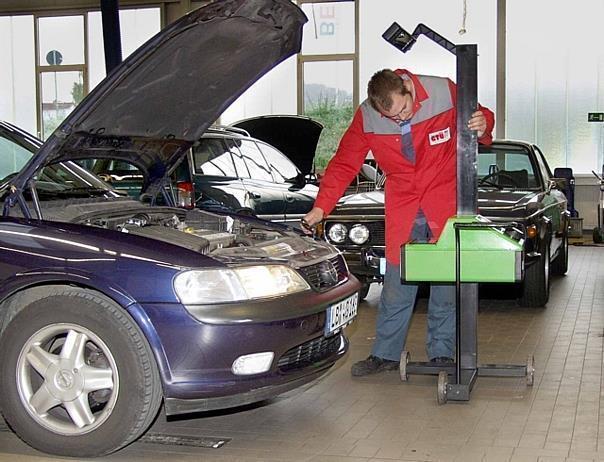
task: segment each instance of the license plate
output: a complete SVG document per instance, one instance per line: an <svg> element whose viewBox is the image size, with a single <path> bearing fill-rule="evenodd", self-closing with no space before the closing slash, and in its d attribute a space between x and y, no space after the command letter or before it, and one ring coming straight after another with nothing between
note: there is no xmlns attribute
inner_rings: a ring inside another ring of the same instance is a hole
<svg viewBox="0 0 604 462"><path fill-rule="evenodd" d="M351 296L331 306L327 309L327 313L325 329L325 334L328 335L333 334L352 322L357 313L358 295L356 293Z"/></svg>

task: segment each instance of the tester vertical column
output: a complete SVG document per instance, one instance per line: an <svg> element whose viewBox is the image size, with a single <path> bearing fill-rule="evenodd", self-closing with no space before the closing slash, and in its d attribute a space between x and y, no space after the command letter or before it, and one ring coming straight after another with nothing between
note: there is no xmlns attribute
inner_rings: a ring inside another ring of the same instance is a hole
<svg viewBox="0 0 604 462"><path fill-rule="evenodd" d="M476 111L478 102L477 93L477 45L456 45L457 77L457 182L457 215L477 215L477 191L476 168L478 143L476 132L469 129L467 125L472 113ZM456 321L458 330L457 341L457 366L456 383L467 385L471 389L476 375L477 367L477 323L478 301L478 283L464 283L459 285L457 298L458 314ZM471 390L465 388L457 391L463 394Z"/></svg>

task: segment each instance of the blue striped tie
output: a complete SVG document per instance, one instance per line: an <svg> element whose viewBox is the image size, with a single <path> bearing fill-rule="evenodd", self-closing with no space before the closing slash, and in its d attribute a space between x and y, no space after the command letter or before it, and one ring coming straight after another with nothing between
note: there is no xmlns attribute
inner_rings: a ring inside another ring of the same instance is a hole
<svg viewBox="0 0 604 462"><path fill-rule="evenodd" d="M410 162L414 164L415 162L415 151L413 146L410 120L400 122L401 132L401 152L406 159Z"/></svg>

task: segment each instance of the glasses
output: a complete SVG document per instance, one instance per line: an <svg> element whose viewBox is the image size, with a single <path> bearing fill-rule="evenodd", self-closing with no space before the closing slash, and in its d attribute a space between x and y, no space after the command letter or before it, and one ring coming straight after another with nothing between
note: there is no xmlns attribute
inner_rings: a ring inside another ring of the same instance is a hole
<svg viewBox="0 0 604 462"><path fill-rule="evenodd" d="M406 109L406 107L403 107L397 114L389 116L386 116L389 118L396 121L403 121L404 119L401 115Z"/></svg>

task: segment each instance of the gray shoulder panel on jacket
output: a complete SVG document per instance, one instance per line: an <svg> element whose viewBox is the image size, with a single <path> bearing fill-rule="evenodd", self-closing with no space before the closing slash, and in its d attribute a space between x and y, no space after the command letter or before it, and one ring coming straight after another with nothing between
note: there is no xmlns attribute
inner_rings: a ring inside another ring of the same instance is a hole
<svg viewBox="0 0 604 462"><path fill-rule="evenodd" d="M366 133L371 133L385 135L400 134L400 128L398 124L390 119L389 119L381 114L372 107L368 100L365 100L361 105L361 109L363 117L364 131Z"/></svg>
<svg viewBox="0 0 604 462"><path fill-rule="evenodd" d="M429 97L423 103L418 112L413 117L411 123L414 124L422 122L432 117L447 111L453 108L453 102L449 86L448 79L442 77L426 76L417 76L424 87Z"/></svg>

